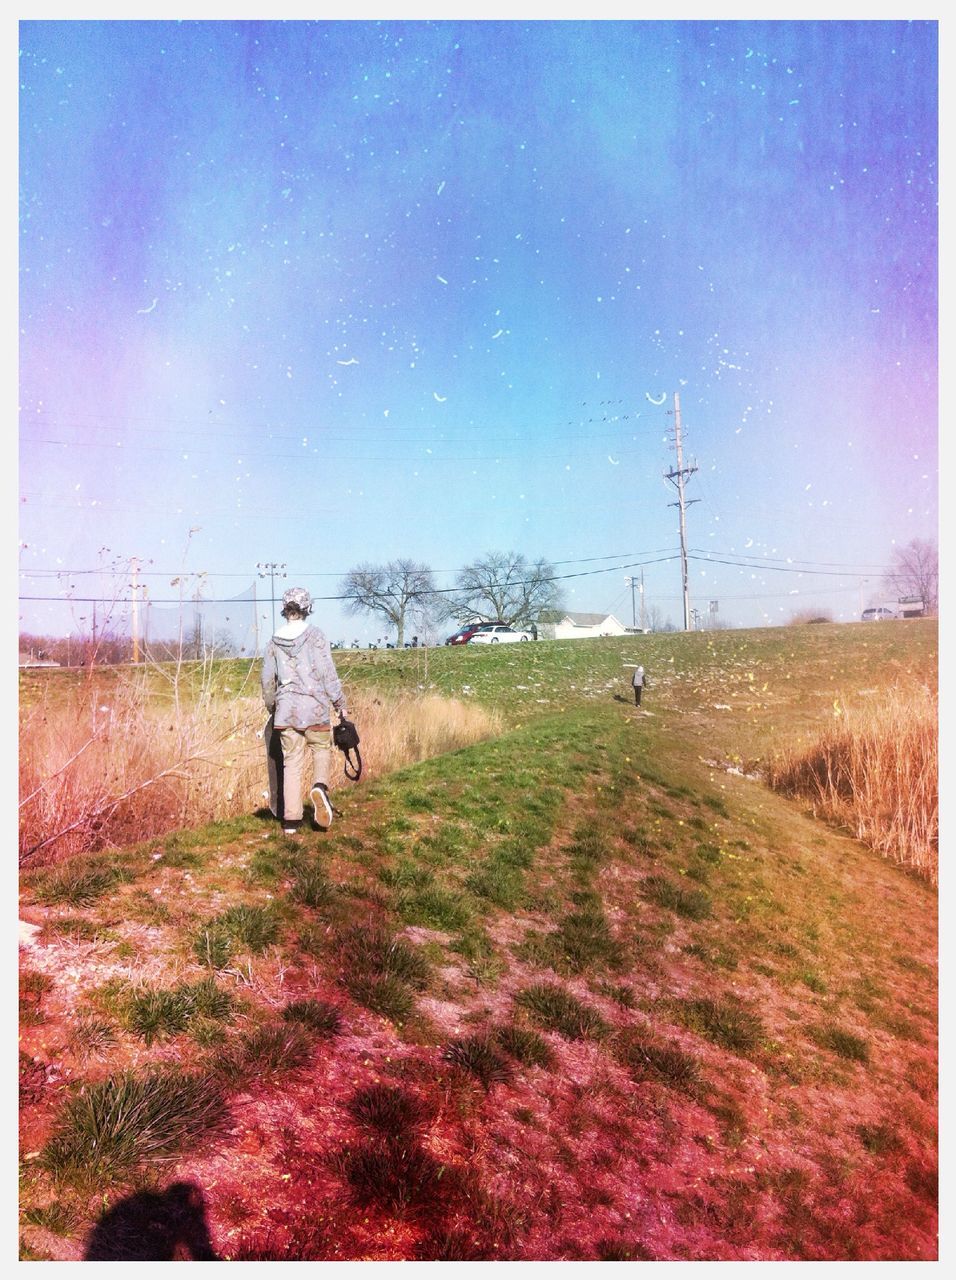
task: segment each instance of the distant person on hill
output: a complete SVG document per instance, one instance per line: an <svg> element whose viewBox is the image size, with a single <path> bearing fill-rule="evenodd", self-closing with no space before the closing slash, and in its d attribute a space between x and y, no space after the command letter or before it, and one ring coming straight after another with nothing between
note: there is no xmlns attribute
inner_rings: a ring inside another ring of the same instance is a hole
<svg viewBox="0 0 956 1280"><path fill-rule="evenodd" d="M643 687L645 684L645 675L643 665L638 665L635 669L632 678L632 683L636 707L641 705Z"/></svg>
<svg viewBox="0 0 956 1280"><path fill-rule="evenodd" d="M346 713L346 701L325 634L306 620L312 609L312 598L304 588L294 587L284 592L282 614L286 624L278 628L266 647L261 676L262 695L280 738L282 750L283 811L280 815L286 835L298 833L303 821L303 786L307 752L312 756L312 779L310 793L318 828L325 831L332 825L333 809L328 793L330 766L331 730L330 703L342 718Z"/></svg>

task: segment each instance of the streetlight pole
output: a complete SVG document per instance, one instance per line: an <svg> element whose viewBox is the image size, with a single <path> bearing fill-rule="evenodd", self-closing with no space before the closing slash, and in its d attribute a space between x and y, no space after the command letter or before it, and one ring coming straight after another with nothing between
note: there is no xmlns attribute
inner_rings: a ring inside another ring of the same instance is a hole
<svg viewBox="0 0 956 1280"><path fill-rule="evenodd" d="M632 598L632 630L636 630L636 609L634 592L636 585L636 579L633 577L627 577L625 580L626 584L630 586Z"/></svg>
<svg viewBox="0 0 956 1280"><path fill-rule="evenodd" d="M273 632L275 632L275 578L277 574L281 577L286 577L285 571L287 567L286 563L268 562L258 562L256 567L260 578L270 578L270 594L272 606L272 622Z"/></svg>

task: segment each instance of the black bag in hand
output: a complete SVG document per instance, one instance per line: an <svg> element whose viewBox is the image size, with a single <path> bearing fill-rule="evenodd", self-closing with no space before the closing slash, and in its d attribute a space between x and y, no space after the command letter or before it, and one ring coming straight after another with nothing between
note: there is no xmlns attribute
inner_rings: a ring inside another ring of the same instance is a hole
<svg viewBox="0 0 956 1280"><path fill-rule="evenodd" d="M360 777L362 768L361 756L359 750L359 736L356 725L342 716L339 723L333 726L332 731L333 744L345 755L343 765L345 774L350 780L358 781Z"/></svg>

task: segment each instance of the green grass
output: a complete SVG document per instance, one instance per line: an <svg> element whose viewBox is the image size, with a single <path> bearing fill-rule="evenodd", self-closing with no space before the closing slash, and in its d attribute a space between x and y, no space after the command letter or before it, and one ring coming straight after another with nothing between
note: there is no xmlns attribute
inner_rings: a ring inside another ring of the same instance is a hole
<svg viewBox="0 0 956 1280"><path fill-rule="evenodd" d="M406 982L396 976L359 974L346 977L346 987L352 998L371 1011L400 1024L409 1019L415 1008L415 993Z"/></svg>
<svg viewBox="0 0 956 1280"><path fill-rule="evenodd" d="M870 1057L869 1045L865 1039L832 1022L811 1030L813 1038L822 1046L842 1058L866 1064Z"/></svg>
<svg viewBox="0 0 956 1280"><path fill-rule="evenodd" d="M739 1054L748 1054L759 1046L765 1035L765 1031L759 1015L736 999L729 997L716 998L704 997L678 1001L676 1007L677 1013L684 1025L724 1048Z"/></svg>
<svg viewBox="0 0 956 1280"><path fill-rule="evenodd" d="M129 882L135 878L135 871L126 863L100 855L78 858L52 868L38 871L26 879L36 901L45 905L57 905L86 906L96 901L120 884Z"/></svg>
<svg viewBox="0 0 956 1280"><path fill-rule="evenodd" d="M310 1162L330 1156L337 1197L334 1225L313 1229L290 1200L283 1229L242 1232L235 1255L283 1257L294 1240L319 1261L407 1240L416 1258L516 1257L529 1237L569 1260L582 1247L563 1205L617 1215L588 1225L587 1260L650 1260L639 1230L619 1220L634 1167L652 1190L685 1151L696 1148L708 1182L667 1197L669 1257L737 1257L754 1222L774 1225L761 1243L789 1257L837 1257L887 1239L884 1220L903 1233L928 1206L936 1166L932 1145L935 898L724 763L752 768L777 741L812 734L847 690L931 672L934 657L927 630L784 629L520 646L522 653L430 652L427 678L411 654L341 655L344 679L381 692L425 685L499 706L510 729L502 736L343 791L343 812L318 860L245 819L154 842L155 862L130 849L78 861L73 880L53 868L24 876L24 899L52 890L48 943L97 966L97 990L83 992L66 1035L61 992L27 976L28 1003L41 1023L21 1027L31 1053L20 1075L30 1122L67 1086L48 1071L58 1053L87 1101L131 1049L150 1063L176 1055L206 1064L220 1106L253 1084L265 1108L297 1074L321 1066L321 1090L300 1090L315 1148L283 1138L284 1168L309 1197ZM25 1237L50 1205L51 1165L79 1180L95 1152L86 1189L115 1197L120 1183L159 1178L162 1164L221 1131L186 1098L186 1123L165 1114L138 1145L122 1134L86 1147L58 1113L43 1160L24 1164ZM193 958L212 971L228 969L240 952L264 957L217 979L242 998L239 1021L188 1005L173 979L151 991L101 976L135 964L143 946L176 965ZM496 1205L480 1185L480 1171L506 1167L496 1102L543 1151L520 1205ZM637 645L654 678L640 722L612 696ZM799 1150L801 1186L770 1156ZM882 1180L880 1208L866 1194L875 1169ZM220 1188L208 1195L217 1222L226 1222ZM450 1016L426 1018L425 990ZM754 1210L745 1223L739 1201L745 1183ZM829 1218L834 1203L845 1207L839 1233ZM130 873L102 880L109 861ZM728 700L733 714L710 713L711 704ZM264 1169L249 1160L250 1186Z"/></svg>
<svg viewBox="0 0 956 1280"><path fill-rule="evenodd" d="M316 909L329 906L334 900L338 891L324 870L315 864L296 868L290 894L293 900L312 909Z"/></svg>
<svg viewBox="0 0 956 1280"><path fill-rule="evenodd" d="M556 1031L567 1039L598 1038L606 1036L610 1029L607 1023L598 1011L561 987L548 983L537 983L515 994L515 1003L527 1013L543 1029Z"/></svg>
<svg viewBox="0 0 956 1280"><path fill-rule="evenodd" d="M555 1060L555 1054L548 1042L534 1030L516 1025L503 1025L494 1029L493 1035L494 1041L504 1052L523 1065L528 1066L553 1067Z"/></svg>
<svg viewBox="0 0 956 1280"><path fill-rule="evenodd" d="M255 1029L235 1044L216 1061L216 1074L232 1088L241 1087L246 1081L278 1081L306 1066L311 1058L313 1050L313 1038L308 1028L297 1021L266 1024Z"/></svg>
<svg viewBox="0 0 956 1280"><path fill-rule="evenodd" d="M93 1058L104 1054L116 1043L117 1033L113 1024L107 1020L92 1013L81 1013L75 1018L68 1041L69 1050L81 1058Z"/></svg>
<svg viewBox="0 0 956 1280"><path fill-rule="evenodd" d="M222 1022L231 1018L235 1001L230 993L217 986L212 977L193 984L182 983L173 988L144 990L129 994L124 1013L124 1022L129 1030L142 1037L147 1046L159 1037L175 1035L183 1031L197 1018Z"/></svg>
<svg viewBox="0 0 956 1280"><path fill-rule="evenodd" d="M377 925L357 925L347 930L340 936L339 943L346 972L355 977L390 978L401 982L416 990L424 990L430 976L430 966L421 951L403 939L392 934L387 928Z"/></svg>
<svg viewBox="0 0 956 1280"><path fill-rule="evenodd" d="M53 1134L40 1152L40 1165L56 1179L94 1187L106 1180L128 1177L143 1168L179 1158L182 1151L220 1132L226 1120L226 1105L220 1086L210 1078L181 1073L171 1069L158 1069L139 1075L129 1072L91 1083L66 1103L59 1116Z"/></svg>
<svg viewBox="0 0 956 1280"><path fill-rule="evenodd" d="M260 953L277 942L281 932L280 920L274 907L239 904L230 908L199 929L193 941L193 954L199 962L213 969L224 969L236 953L242 951Z"/></svg>
<svg viewBox="0 0 956 1280"><path fill-rule="evenodd" d="M54 987L53 981L47 974L28 969L22 969L19 974L19 1018L22 1025L39 1025L45 1020L42 1008L44 998Z"/></svg>
<svg viewBox="0 0 956 1280"><path fill-rule="evenodd" d="M479 1034L453 1040L444 1049L443 1056L446 1060L475 1076L487 1090L494 1084L509 1081L513 1073L511 1063L498 1049L490 1036L483 1034Z"/></svg>
<svg viewBox="0 0 956 1280"><path fill-rule="evenodd" d="M342 1025L342 1014L336 1007L327 1002L311 998L307 998L291 1002L283 1008L282 1017L287 1022L301 1023L311 1031L331 1036L340 1032Z"/></svg>
<svg viewBox="0 0 956 1280"><path fill-rule="evenodd" d="M702 890L690 888L662 876L649 876L642 882L642 890L647 897L658 905L688 919L697 921L705 919L712 914L712 898Z"/></svg>
<svg viewBox="0 0 956 1280"><path fill-rule="evenodd" d="M419 1132L429 1120L430 1111L420 1098L397 1086L374 1082L357 1090L348 1101L347 1110L358 1126L374 1134L393 1139L403 1138Z"/></svg>
<svg viewBox="0 0 956 1280"><path fill-rule="evenodd" d="M629 1029L616 1039L613 1048L615 1055L628 1069L636 1081L656 1080L676 1090L692 1093L698 1088L702 1079L700 1060L676 1043L663 1041L647 1032Z"/></svg>

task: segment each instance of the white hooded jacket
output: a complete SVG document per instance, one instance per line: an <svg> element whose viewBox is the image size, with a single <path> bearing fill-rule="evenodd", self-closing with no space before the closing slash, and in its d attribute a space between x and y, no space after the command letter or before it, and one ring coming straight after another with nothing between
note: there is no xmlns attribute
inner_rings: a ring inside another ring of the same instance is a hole
<svg viewBox="0 0 956 1280"><path fill-rule="evenodd" d="M328 640L321 630L301 619L290 621L278 629L266 647L261 674L262 694L267 710L274 715L275 728L293 727L302 730L315 726L327 726L330 722L330 703L341 716L347 713L346 699L332 657Z"/></svg>

